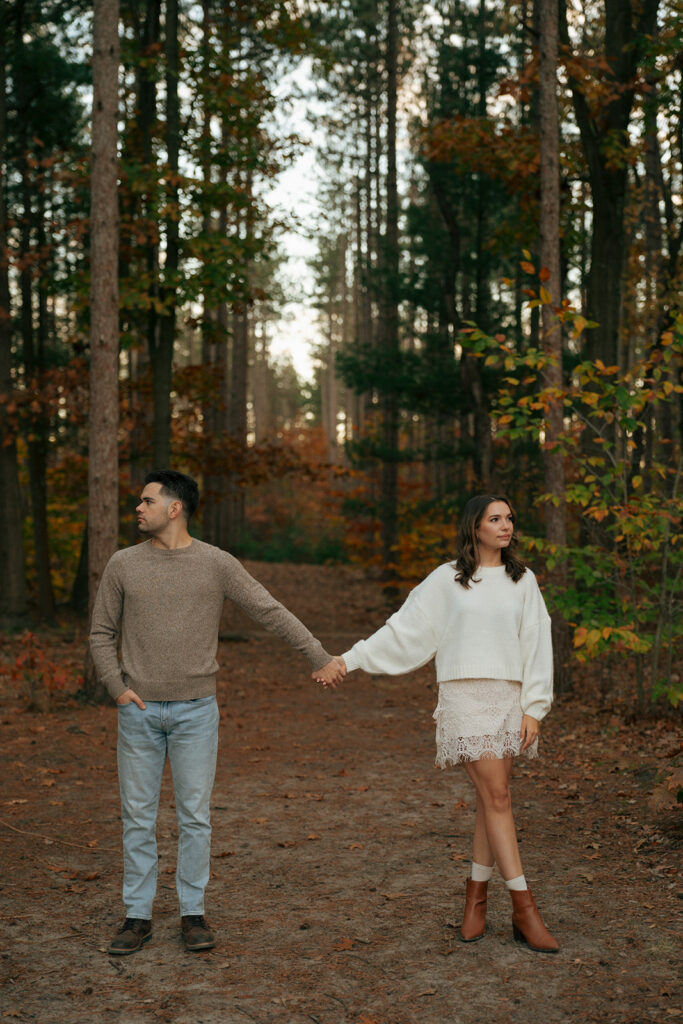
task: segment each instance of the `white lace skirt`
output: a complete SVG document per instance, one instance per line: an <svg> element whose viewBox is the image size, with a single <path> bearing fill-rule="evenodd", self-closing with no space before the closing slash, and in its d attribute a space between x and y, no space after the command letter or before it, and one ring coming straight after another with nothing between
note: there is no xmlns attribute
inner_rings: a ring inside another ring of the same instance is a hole
<svg viewBox="0 0 683 1024"><path fill-rule="evenodd" d="M522 743L520 735L522 712L520 703L521 683L500 679L464 679L440 683L437 707L433 716L436 723L436 765L440 767L485 759L498 759L520 756ZM527 757L538 757L538 740L522 753Z"/></svg>

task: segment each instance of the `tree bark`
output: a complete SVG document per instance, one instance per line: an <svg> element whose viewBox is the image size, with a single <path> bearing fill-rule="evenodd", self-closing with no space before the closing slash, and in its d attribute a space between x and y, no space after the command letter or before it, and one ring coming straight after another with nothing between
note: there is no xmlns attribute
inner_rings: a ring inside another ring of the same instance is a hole
<svg viewBox="0 0 683 1024"><path fill-rule="evenodd" d="M119 66L119 0L94 0L92 159L91 172L91 352L89 414L88 532L89 598L90 615L106 563L117 548L119 516L118 495L118 361L119 343L117 145L118 78ZM103 700L107 694L97 679L90 655L86 657L85 694L91 700Z"/></svg>
<svg viewBox="0 0 683 1024"><path fill-rule="evenodd" d="M388 366L396 360L399 351L398 281L399 277L398 200L396 139L397 117L398 45L397 0L388 0L387 12L386 68L387 124L386 226L382 256L382 303L381 343ZM386 566L393 562L395 546L398 538L398 503L399 415L396 396L390 391L382 397L382 445L383 449L381 494L382 514L382 559Z"/></svg>
<svg viewBox="0 0 683 1024"><path fill-rule="evenodd" d="M40 344L36 353L34 317L34 273L31 263L32 257L35 253L33 231L35 224L32 199L33 192L30 177L30 84L26 75L20 73L17 77L16 85L21 205L21 260L19 276L19 286L21 301L21 331L27 386L39 393L43 385L44 352ZM27 437L29 485L33 526L34 552L37 588L38 615L41 620L50 621L54 619L56 612L51 576L49 538L47 518L47 487L46 482L48 435L48 423L41 407L34 419ZM16 19L16 50L20 55L24 46L24 4L18 7Z"/></svg>
<svg viewBox="0 0 683 1024"><path fill-rule="evenodd" d="M12 334L8 260L7 215L5 200L6 165L5 156L6 121L6 65L5 44L7 25L7 11L3 10L0 22L0 393L6 400L0 402L0 513L3 527L0 533L0 572L3 583L0 589L0 627L5 628L20 625L24 620L28 610L22 530L22 507L18 473L18 461L16 440L17 428L6 410L14 392L11 371Z"/></svg>
<svg viewBox="0 0 683 1024"><path fill-rule="evenodd" d="M544 370L544 387L557 393L550 397L547 413L543 454L546 492L551 496L546 506L546 537L549 543L565 548L567 540L564 455L557 447L563 428L562 370L563 342L561 324L556 312L561 306L559 126L557 92L558 18L558 0L539 0L540 14L539 65L540 203L540 252L541 266L547 274L545 285L551 298L541 306L541 320L544 351L549 360ZM555 682L556 689L561 693L568 688L569 635L567 624L562 616L555 612L552 617ZM566 587L565 559L561 558L553 576L557 587Z"/></svg>

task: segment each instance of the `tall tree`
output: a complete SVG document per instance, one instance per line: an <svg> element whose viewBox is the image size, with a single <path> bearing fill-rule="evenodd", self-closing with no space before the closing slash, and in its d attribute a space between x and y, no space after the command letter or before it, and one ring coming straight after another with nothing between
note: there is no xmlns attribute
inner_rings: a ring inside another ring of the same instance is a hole
<svg viewBox="0 0 683 1024"><path fill-rule="evenodd" d="M0 624L11 625L21 622L27 612L27 597L22 530L21 496L19 486L16 428L8 411L14 390L11 371L12 361L12 320L9 279L6 192L6 128L7 98L6 75L6 41L9 36L9 6L3 3L0 13L0 439L0 514L3 526L0 532L0 572L3 582L0 592Z"/></svg>
<svg viewBox="0 0 683 1024"><path fill-rule="evenodd" d="M386 16L386 151L387 169L385 186L386 192L386 225L381 256L382 287L381 292L381 330L380 341L383 357L389 366L398 358L400 349L399 330L399 204L397 174L397 139L398 42L399 38L397 0L388 0ZM396 394L389 390L382 397L382 442L383 446L382 477L382 555L385 566L392 562L397 538L399 431L399 408Z"/></svg>
<svg viewBox="0 0 683 1024"><path fill-rule="evenodd" d="M607 365L624 364L619 335L626 247L625 217L629 178L628 135L636 92L638 73L651 37L656 31L659 0L644 0L636 5L627 0L604 0L604 60L598 66L593 57L584 60L572 54L566 0L560 0L561 32L568 60L574 109L586 161L592 198L592 225L589 274L586 299L588 315L599 325L586 336L586 356L592 359L599 358ZM601 78L596 84L595 73Z"/></svg>
<svg viewBox="0 0 683 1024"><path fill-rule="evenodd" d="M40 221L37 190L32 179L32 172L37 156L32 152L33 130L39 130L36 115L40 113L39 100L46 84L44 79L36 91L31 85L36 66L37 49L28 36L30 12L24 10L24 5L19 5L15 22L16 78L15 86L18 130L18 163L21 185L21 230L20 290L21 300L20 326L26 376L30 386L39 395L45 383L46 353L44 331L36 331L35 315L36 307L34 262L37 246L36 229ZM47 510L47 482L46 478L49 440L49 419L41 405L27 438L29 480L37 586L38 613L42 620L54 620L56 608L52 579Z"/></svg>
<svg viewBox="0 0 683 1024"><path fill-rule="evenodd" d="M542 306L542 324L543 346L548 359L544 373L544 383L551 395L547 408L544 447L545 484L549 499L546 505L546 538L552 544L563 547L567 544L567 514L565 492L565 458L557 443L564 431L562 390L563 384L563 344L562 325L558 315L562 301L560 226L559 124L557 90L558 32L558 0L537 0L539 9L539 105L540 175L540 247L541 275L548 293ZM567 665L569 657L569 637L567 624L558 612L552 618L556 689L560 692L567 688ZM563 561L556 573L560 587L566 579Z"/></svg>
<svg viewBox="0 0 683 1024"><path fill-rule="evenodd" d="M91 277L91 319L88 484L89 488L88 537L90 612L107 561L117 549L119 516L118 495L118 447L119 307L118 284L118 177L117 132L119 53L119 0L95 0L93 28L93 86L90 259ZM103 699L105 695L87 658L85 692L90 699Z"/></svg>

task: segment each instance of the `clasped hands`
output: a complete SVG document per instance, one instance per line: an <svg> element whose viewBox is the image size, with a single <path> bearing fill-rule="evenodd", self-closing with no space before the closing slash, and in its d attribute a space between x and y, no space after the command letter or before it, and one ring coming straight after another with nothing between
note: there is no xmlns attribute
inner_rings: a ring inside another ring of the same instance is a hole
<svg viewBox="0 0 683 1024"><path fill-rule="evenodd" d="M312 678L318 682L322 683L324 688L335 688L337 684L343 680L347 673L347 668L343 658L339 656L335 657L323 667L312 672Z"/></svg>

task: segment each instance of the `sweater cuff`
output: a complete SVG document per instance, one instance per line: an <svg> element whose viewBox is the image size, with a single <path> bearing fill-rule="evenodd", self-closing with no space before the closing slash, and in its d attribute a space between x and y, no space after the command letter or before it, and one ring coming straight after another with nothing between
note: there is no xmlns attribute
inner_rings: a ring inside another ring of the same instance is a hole
<svg viewBox="0 0 683 1024"><path fill-rule="evenodd" d="M523 713L532 717L540 722L547 714L550 709L549 703L544 701L536 701L527 707L522 709Z"/></svg>
<svg viewBox="0 0 683 1024"><path fill-rule="evenodd" d="M314 671L321 669L331 661L333 660L333 656L328 653L321 645L320 650L315 656L310 655L310 661Z"/></svg>
<svg viewBox="0 0 683 1024"><path fill-rule="evenodd" d="M359 658L354 649L353 648L343 654L342 657L349 673L359 668L360 668Z"/></svg>
<svg viewBox="0 0 683 1024"><path fill-rule="evenodd" d="M104 684L108 692L115 702L127 690L131 688L123 679L121 676L116 680L111 681Z"/></svg>

